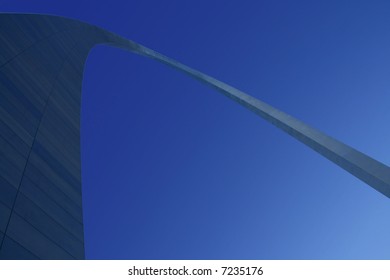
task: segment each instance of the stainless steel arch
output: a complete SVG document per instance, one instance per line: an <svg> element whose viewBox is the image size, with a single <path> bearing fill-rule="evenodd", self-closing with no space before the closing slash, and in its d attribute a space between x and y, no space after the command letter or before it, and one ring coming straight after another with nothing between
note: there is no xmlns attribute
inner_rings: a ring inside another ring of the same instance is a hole
<svg viewBox="0 0 390 280"><path fill-rule="evenodd" d="M85 60L92 47L98 44L105 44L124 49L159 61L177 69L213 87L229 98L257 114L330 160L386 196L390 198L390 171L389 167L253 97L211 77L156 52L101 28L78 21L55 16L24 14L0 14L0 241L0 258L9 259L31 259L35 258L52 259L84 259L84 242L81 197L80 155L79 138L79 119L82 75Z"/></svg>

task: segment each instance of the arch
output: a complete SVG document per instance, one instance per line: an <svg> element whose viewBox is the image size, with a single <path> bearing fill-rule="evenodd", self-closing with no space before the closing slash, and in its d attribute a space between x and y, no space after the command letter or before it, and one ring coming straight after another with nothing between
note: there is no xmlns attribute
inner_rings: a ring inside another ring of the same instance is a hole
<svg viewBox="0 0 390 280"><path fill-rule="evenodd" d="M85 259L84 246L80 160L80 112L81 86L84 64L90 50L97 44L105 44L127 50L159 61L187 74L216 89L226 96L255 113L319 153L386 196L390 198L390 171L389 167L253 97L211 77L156 52L101 28L79 21L56 16L25 14L0 14L0 199L0 259Z"/></svg>

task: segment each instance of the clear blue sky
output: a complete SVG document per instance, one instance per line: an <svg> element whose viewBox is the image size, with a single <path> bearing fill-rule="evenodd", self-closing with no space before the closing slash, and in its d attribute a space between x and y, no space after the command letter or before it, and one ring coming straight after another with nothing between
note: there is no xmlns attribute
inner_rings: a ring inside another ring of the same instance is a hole
<svg viewBox="0 0 390 280"><path fill-rule="evenodd" d="M210 88L157 62L105 46L99 46L92 50L87 62L83 87L82 128L82 167L86 255L89 259L390 259L390 200L284 133ZM103 27L171 57L240 89L292 115L385 163L390 165L390 1L170 1L2 0L0 4L0 11L46 13L76 18Z"/></svg>

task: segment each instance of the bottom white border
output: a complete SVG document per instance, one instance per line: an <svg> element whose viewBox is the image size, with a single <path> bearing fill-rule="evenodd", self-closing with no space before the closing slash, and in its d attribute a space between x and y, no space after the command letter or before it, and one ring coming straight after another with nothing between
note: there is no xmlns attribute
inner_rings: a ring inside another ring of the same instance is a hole
<svg viewBox="0 0 390 280"><path fill-rule="evenodd" d="M373 279L377 280L390 279L390 261L384 260L377 261L365 260L352 261L348 260L224 260L190 260L186 261L180 260L121 260L117 261L105 260L94 261L90 260L78 261L18 261L2 260L0 264L0 279L33 279L68 280L97 279L122 280L176 279L211 279L252 280L259 279L266 280L281 279L285 280L294 279L304 280L323 279ZM172 273L183 273L185 267L188 274L195 270L204 274L212 272L212 275L195 276L191 275L179 276ZM147 275L128 275L134 272ZM154 275L155 273L168 274L172 275Z"/></svg>

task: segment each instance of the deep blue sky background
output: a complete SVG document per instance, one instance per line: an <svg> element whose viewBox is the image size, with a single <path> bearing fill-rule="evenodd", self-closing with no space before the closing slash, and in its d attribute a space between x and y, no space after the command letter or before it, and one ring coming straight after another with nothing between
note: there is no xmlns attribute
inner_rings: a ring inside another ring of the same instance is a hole
<svg viewBox="0 0 390 280"><path fill-rule="evenodd" d="M213 90L188 77L154 61L105 46L99 46L92 50L86 65L83 90L82 125L82 163L86 256L90 259L373 259L390 259L390 200L284 133ZM390 161L390 1L168 1L2 0L0 6L1 12L26 12L55 14L75 18L101 26L169 56L238 88L296 117L389 165Z"/></svg>

